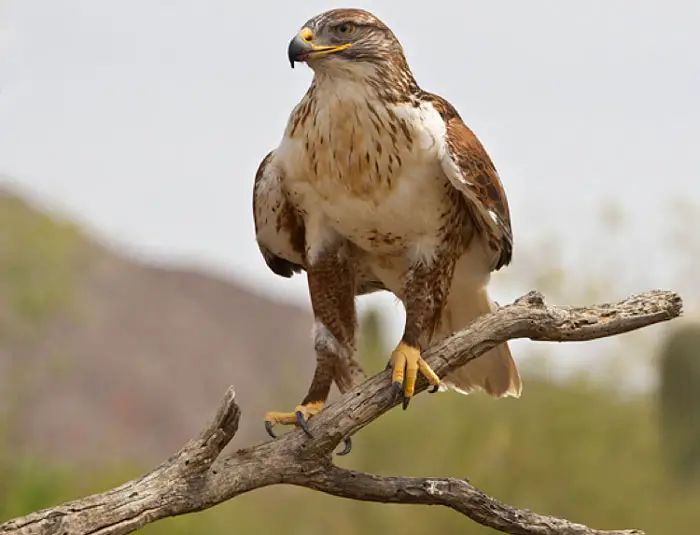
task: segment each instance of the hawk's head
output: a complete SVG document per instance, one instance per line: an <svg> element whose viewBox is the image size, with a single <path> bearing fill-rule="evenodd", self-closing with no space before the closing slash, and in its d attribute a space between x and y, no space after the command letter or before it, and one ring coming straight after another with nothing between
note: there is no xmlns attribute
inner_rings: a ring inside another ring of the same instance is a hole
<svg viewBox="0 0 700 535"><path fill-rule="evenodd" d="M335 9L321 14L309 20L289 43L288 56L293 68L295 62L305 62L316 72L330 75L362 77L382 75L394 78L398 73L411 78L401 44L389 27L371 13L360 9Z"/></svg>

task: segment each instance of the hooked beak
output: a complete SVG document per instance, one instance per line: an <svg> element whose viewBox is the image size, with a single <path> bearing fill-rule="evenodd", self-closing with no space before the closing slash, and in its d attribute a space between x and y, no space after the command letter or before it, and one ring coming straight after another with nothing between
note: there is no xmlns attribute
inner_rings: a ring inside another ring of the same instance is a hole
<svg viewBox="0 0 700 535"><path fill-rule="evenodd" d="M341 51L351 47L350 43L337 46L328 46L318 45L313 42L313 33L308 27L304 27L291 41L288 48L288 56L292 69L295 62L305 62L311 59Z"/></svg>

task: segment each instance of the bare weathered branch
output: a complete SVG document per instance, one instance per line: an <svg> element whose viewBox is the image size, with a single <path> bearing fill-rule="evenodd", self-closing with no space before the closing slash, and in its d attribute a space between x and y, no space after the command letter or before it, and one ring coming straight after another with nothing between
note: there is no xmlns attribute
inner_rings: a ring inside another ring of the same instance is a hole
<svg viewBox="0 0 700 535"><path fill-rule="evenodd" d="M307 486L326 493L350 499L386 503L440 505L448 507L462 513L482 525L507 533L525 535L641 535L641 531L635 530L605 531L597 530L559 518L542 515L526 510L517 509L492 498L463 480L450 478L387 477L347 470L332 465L317 473Z"/></svg>
<svg viewBox="0 0 700 535"><path fill-rule="evenodd" d="M462 479L383 477L338 468L331 462L332 451L344 437L351 435L400 403L400 398L390 387L390 371L384 371L367 380L311 419L308 425L315 438L310 439L300 431L293 431L275 440L240 450L224 460L217 458L236 432L240 415L233 390L229 390L213 421L175 455L149 473L114 489L8 521L0 526L0 534L120 535L128 533L159 519L205 509L246 492L275 484L292 484L351 499L382 502L442 505L460 512L480 523L506 533L521 535L633 535L642 531L600 531L564 520L514 508L486 495ZM559 307L546 305L540 293L532 292L491 314L481 317L465 329L428 349L424 356L433 369L442 376L504 341L519 338L547 341L582 341L616 335L680 316L682 306L680 297L672 292L654 291L630 297L618 303L587 307ZM428 386L420 380L417 393Z"/></svg>

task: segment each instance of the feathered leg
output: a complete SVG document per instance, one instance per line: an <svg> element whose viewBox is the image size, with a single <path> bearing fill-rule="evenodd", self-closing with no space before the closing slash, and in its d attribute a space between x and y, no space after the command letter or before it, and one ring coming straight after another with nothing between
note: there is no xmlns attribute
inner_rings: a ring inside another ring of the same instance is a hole
<svg viewBox="0 0 700 535"><path fill-rule="evenodd" d="M270 412L265 415L265 427L273 437L272 424L290 424L299 425L310 436L306 421L323 408L328 397L333 380L335 379L342 393L354 385L361 370L353 357L355 349L356 316L355 303L356 271L351 257L346 247L342 246L322 252L307 269L309 290L315 321L313 330L314 346L317 358L316 369L307 394L300 405L291 413Z"/></svg>
<svg viewBox="0 0 700 535"><path fill-rule="evenodd" d="M350 354L348 359L339 359L336 364L334 379L340 393L343 394L362 382L367 378L366 374L358 361L354 358L354 347L353 349L353 353Z"/></svg>
<svg viewBox="0 0 700 535"><path fill-rule="evenodd" d="M402 298L406 312L405 328L401 341L393 352L389 364L393 370L392 375L392 383L398 391L403 391L403 408L406 409L414 393L417 376L419 372L434 386L433 391L436 391L440 382L439 378L421 357L421 351L428 342L439 322L454 271L454 262L448 254L437 254L429 261L417 261L409 270L405 279Z"/></svg>

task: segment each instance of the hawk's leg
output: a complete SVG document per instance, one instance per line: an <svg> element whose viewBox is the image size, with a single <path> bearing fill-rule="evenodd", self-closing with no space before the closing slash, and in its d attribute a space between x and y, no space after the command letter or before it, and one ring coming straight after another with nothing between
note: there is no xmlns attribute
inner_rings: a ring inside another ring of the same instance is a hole
<svg viewBox="0 0 700 535"><path fill-rule="evenodd" d="M403 300L406 311L405 329L401 340L391 356L389 365L392 369L392 384L399 392L403 391L403 408L406 409L414 393L417 376L419 371L433 387L432 392L436 391L441 380L421 357L422 346L428 342L438 324L448 294L454 271L454 263L447 254L437 254L431 262L421 261L412 266L407 275L403 290Z"/></svg>
<svg viewBox="0 0 700 535"><path fill-rule="evenodd" d="M345 247L341 247L323 252L307 269L309 290L315 320L313 334L317 363L315 372L307 394L300 405L296 407L294 412L285 413L271 412L265 416L267 431L273 436L271 429L273 424L289 424L298 425L311 437L306 422L323 408L330 392L331 383L335 380L341 393L350 389L363 374L354 358L356 321L355 300L356 276L352 261Z"/></svg>

